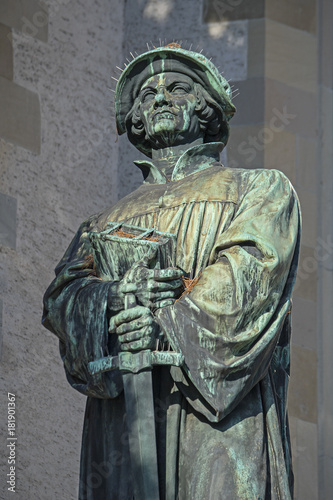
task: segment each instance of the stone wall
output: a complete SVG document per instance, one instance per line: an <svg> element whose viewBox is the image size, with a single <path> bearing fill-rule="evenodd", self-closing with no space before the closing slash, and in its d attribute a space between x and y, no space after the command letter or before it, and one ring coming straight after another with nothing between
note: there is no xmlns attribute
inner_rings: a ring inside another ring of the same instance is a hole
<svg viewBox="0 0 333 500"><path fill-rule="evenodd" d="M333 11L333 3L329 0L322 0L318 4L318 134L316 164L317 192L317 231L316 246L314 256L318 269L317 308L317 318L318 400L318 480L319 498L331 498L333 491L333 428L332 424L333 406L333 396L331 383L333 376L332 354L333 350L333 338L332 334L333 316L332 300L333 294L333 174L332 162L333 156L333 35L332 27Z"/></svg>
<svg viewBox="0 0 333 500"><path fill-rule="evenodd" d="M53 269L62 256L80 223L88 216L103 209L116 199L118 157L111 99L110 85L112 70L119 61L123 35L123 4L107 0L53 0L49 2L30 0L1 0L0 5L0 97L1 103L0 126L0 253L0 305L2 328L2 356L0 364L1 394L1 456L7 458L6 441L7 391L16 394L17 426L17 499L28 500L72 500L77 499L80 445L85 402L85 397L71 389L65 378L56 337L41 327L42 295L53 277ZM0 498L11 498L6 486L7 463L1 460Z"/></svg>
<svg viewBox="0 0 333 500"><path fill-rule="evenodd" d="M20 499L72 500L77 497L79 450L85 398L72 390L66 382L54 337L40 326L42 294L53 276L52 269L60 258L79 224L85 217L104 208L137 187L141 181L141 174L131 163L140 156L124 137L116 138L112 109L114 88L118 70L135 51L139 53L150 47L177 41L185 48L202 49L233 83L239 94L234 100L238 110L232 122L231 139L222 160L230 166L276 168L285 172L297 189L303 210L303 235L299 275L294 294L293 323L292 371L289 403L297 500L325 499L332 497L333 404L330 383L333 377L331 360L332 344L333 249L332 176L332 2L328 0L184 0L129 0L122 2L111 0L2 0L0 7L0 97L3 112L0 117L0 333L3 337L0 370L1 385L1 415L6 415L6 391L17 394L19 468L17 488ZM5 443L6 429L1 426L1 441Z"/></svg>

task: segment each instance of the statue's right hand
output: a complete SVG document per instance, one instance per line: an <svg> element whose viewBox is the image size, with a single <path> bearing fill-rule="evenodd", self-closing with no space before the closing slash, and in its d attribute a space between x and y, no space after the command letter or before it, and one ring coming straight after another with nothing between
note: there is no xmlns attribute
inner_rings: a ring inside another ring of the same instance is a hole
<svg viewBox="0 0 333 500"><path fill-rule="evenodd" d="M138 351L148 349L152 349L156 346L156 341L160 333L160 328L154 317L149 309L141 306L136 306L132 308L124 310L110 319L109 328L109 333L113 334L117 333L120 344L121 351Z"/></svg>
<svg viewBox="0 0 333 500"><path fill-rule="evenodd" d="M136 289L135 291L132 289L127 291L135 294L139 305L153 309L159 308L168 305L172 305L182 292L182 278L183 272L179 269L172 267L164 269L150 269L148 266L148 259L143 259L133 265L131 269L127 271L123 279L121 289L126 294L128 287L135 285Z"/></svg>

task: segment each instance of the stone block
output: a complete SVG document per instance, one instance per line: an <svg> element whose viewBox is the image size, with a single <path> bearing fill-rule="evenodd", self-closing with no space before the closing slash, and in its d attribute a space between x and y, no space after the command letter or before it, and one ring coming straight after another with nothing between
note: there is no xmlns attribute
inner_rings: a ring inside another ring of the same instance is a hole
<svg viewBox="0 0 333 500"><path fill-rule="evenodd" d="M325 183L322 187L325 192L326 189L328 196L328 200L332 192L333 178L332 160L333 156L333 143L332 139L333 133L333 124L332 120L333 112L333 90L326 87L322 87L321 96L321 128L322 132L321 143L321 152L323 167L323 174L325 179Z"/></svg>
<svg viewBox="0 0 333 500"><path fill-rule="evenodd" d="M40 105L38 95L0 76L0 106L1 110L0 121L0 137L32 151L40 153L41 129Z"/></svg>
<svg viewBox="0 0 333 500"><path fill-rule="evenodd" d="M234 86L234 94L238 96L233 101L238 110L232 120L232 125L245 125L263 123L264 121L264 106L265 86L265 82L263 78L253 78L242 81L234 81L229 83Z"/></svg>
<svg viewBox="0 0 333 500"><path fill-rule="evenodd" d="M306 349L292 344L291 355L291 370L290 385L288 397L288 407L290 415L309 422L317 423L317 355L316 351Z"/></svg>
<svg viewBox="0 0 333 500"><path fill-rule="evenodd" d="M265 7L265 0L251 0L251 2L242 0L204 0L203 15L203 22L212 22L233 21L243 19L251 19L264 17Z"/></svg>
<svg viewBox="0 0 333 500"><path fill-rule="evenodd" d="M288 85L307 92L311 92L315 93L317 88L317 38L309 34L282 24L266 20L265 61L265 73L267 77L284 83Z"/></svg>
<svg viewBox="0 0 333 500"><path fill-rule="evenodd" d="M297 470L298 485L297 492L297 498L301 500L318 500L318 453L317 436L318 428L316 424L304 421L305 420L298 419L296 428L297 458L297 462L296 466Z"/></svg>
<svg viewBox="0 0 333 500"><path fill-rule="evenodd" d="M279 131L279 130L276 131L268 126L266 130L267 135L264 153L265 153L264 160L264 164L265 168L276 169L280 170L286 175L293 185L295 185L296 179L296 135L292 133L283 130ZM272 117L274 117L273 113Z"/></svg>
<svg viewBox="0 0 333 500"><path fill-rule="evenodd" d="M48 40L48 13L44 2L40 2L39 0L1 0L0 5L0 19L3 24L20 31L26 35L39 39L45 42Z"/></svg>
<svg viewBox="0 0 333 500"><path fill-rule="evenodd" d="M318 500L318 450L317 438L318 430L318 426L314 423L306 422L300 419L293 417L289 418L292 449L292 454L293 468L295 479L295 485L294 496L295 500Z"/></svg>
<svg viewBox="0 0 333 500"><path fill-rule="evenodd" d="M209 36L209 47L205 48L204 53L207 53L208 58L212 58L213 63L215 64L228 80L238 81L247 80L247 74L248 52L247 48L248 32L248 25L247 21L236 21L232 23L210 23L205 27L209 33L202 35L201 42L205 47L204 40ZM197 46L194 43L194 48Z"/></svg>
<svg viewBox="0 0 333 500"><path fill-rule="evenodd" d="M316 0L266 0L265 5L265 13L266 17L280 23L286 24L294 28L314 34L316 33L317 18L317 4Z"/></svg>
<svg viewBox="0 0 333 500"><path fill-rule="evenodd" d="M3 335L3 302L1 298L0 301L0 360L1 362L2 353Z"/></svg>
<svg viewBox="0 0 333 500"><path fill-rule="evenodd" d="M240 126L232 127L231 130L230 138L227 145L227 151L228 167L233 168L264 168L264 145L262 141L261 133L263 129L263 124L256 124L258 125Z"/></svg>
<svg viewBox="0 0 333 500"><path fill-rule="evenodd" d="M300 298L295 296L293 299L292 316L292 344L308 349L315 350L317 349L317 304L313 301Z"/></svg>
<svg viewBox="0 0 333 500"><path fill-rule="evenodd" d="M265 82L266 108L266 119L269 119L274 111L276 115L280 115L280 120L276 126L282 125L285 130L296 133L308 138L317 138L317 114L318 106L316 94L312 92L307 92L285 84L279 81L267 78Z"/></svg>
<svg viewBox="0 0 333 500"><path fill-rule="evenodd" d="M11 29L8 27L0 23L0 75L8 79L13 80L13 57L12 38Z"/></svg>
<svg viewBox="0 0 333 500"><path fill-rule="evenodd" d="M266 23L265 19L253 19L248 22L248 59L247 63L248 73L248 78L262 77L265 76L265 51Z"/></svg>
<svg viewBox="0 0 333 500"><path fill-rule="evenodd" d="M2 193L0 193L0 245L10 247L16 249L16 225L17 203L16 199L12 197Z"/></svg>
<svg viewBox="0 0 333 500"><path fill-rule="evenodd" d="M330 498L333 490L333 478L332 474L333 454L333 402L332 391L333 369L332 361L333 343L332 327L333 321L333 309L332 305L333 289L333 271L328 271L323 269L321 278L319 282L321 299L319 306L320 322L320 341L319 357L320 369L318 374L319 382L319 392L318 421L320 422L319 433L319 481L320 499ZM333 259L331 254L330 262L332 266Z"/></svg>
<svg viewBox="0 0 333 500"><path fill-rule="evenodd" d="M6 293L8 280L7 275L7 266L4 260L1 264L0 271L0 296L5 296Z"/></svg>
<svg viewBox="0 0 333 500"><path fill-rule="evenodd" d="M332 42L332 30L333 8L333 4L331 0L323 0L321 3L321 12L319 42L320 43L319 50L323 63L320 65L319 82L325 86L332 89L333 85L333 65Z"/></svg>
<svg viewBox="0 0 333 500"><path fill-rule="evenodd" d="M284 130L283 115L277 108L274 108L269 116L267 112L267 119L265 123L242 126L236 126L232 123L230 138L228 144L228 162L232 161L231 166L238 166L244 168L273 168L282 171L294 185L296 182L296 134Z"/></svg>
<svg viewBox="0 0 333 500"><path fill-rule="evenodd" d="M316 0L253 0L249 1L239 0L204 0L203 15L204 22L215 22L232 21L242 19L257 19L265 17L292 27L301 30L314 34L316 33L317 16L316 13Z"/></svg>
<svg viewBox="0 0 333 500"><path fill-rule="evenodd" d="M302 214L302 243L308 247L316 248L317 232L317 197L316 193L305 190L298 188L297 193L300 201Z"/></svg>
<svg viewBox="0 0 333 500"><path fill-rule="evenodd" d="M297 142L297 156L296 179L296 186L301 188L312 192L316 192L318 179L317 166L317 143L315 139L309 139L298 135Z"/></svg>
<svg viewBox="0 0 333 500"><path fill-rule="evenodd" d="M317 248L312 248L301 244L301 249L299 263L297 273L297 277L294 289L293 295L301 298L315 302L316 302L317 298L318 263L318 252Z"/></svg>

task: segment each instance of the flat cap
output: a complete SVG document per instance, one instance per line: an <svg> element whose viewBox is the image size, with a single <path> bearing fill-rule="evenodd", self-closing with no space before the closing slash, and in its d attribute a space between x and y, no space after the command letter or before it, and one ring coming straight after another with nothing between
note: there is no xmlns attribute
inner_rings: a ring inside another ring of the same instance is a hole
<svg viewBox="0 0 333 500"><path fill-rule="evenodd" d="M191 77L193 81L202 85L222 109L227 121L232 117L236 110L231 100L232 94L231 88L227 81L219 72L215 65L203 55L199 53L183 49L179 47L170 46L156 48L140 55L133 59L124 69L118 81L115 93L115 111L117 130L120 135L126 132L126 127L125 120L128 113L131 110L135 100L144 82L151 77L157 74L165 72L177 72Z"/></svg>

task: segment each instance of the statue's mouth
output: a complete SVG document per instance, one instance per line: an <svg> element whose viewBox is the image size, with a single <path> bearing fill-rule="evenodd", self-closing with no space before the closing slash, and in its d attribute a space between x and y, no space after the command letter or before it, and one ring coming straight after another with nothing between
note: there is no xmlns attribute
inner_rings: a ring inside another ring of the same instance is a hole
<svg viewBox="0 0 333 500"><path fill-rule="evenodd" d="M157 115L156 115L155 119L158 121L164 119L174 119L174 115L171 113L168 112L164 113L160 113Z"/></svg>
<svg viewBox="0 0 333 500"><path fill-rule="evenodd" d="M153 115L153 120L158 121L165 119L169 119L173 120L176 115L172 112L169 110L163 110L156 112L154 116Z"/></svg>

